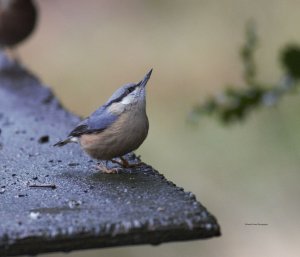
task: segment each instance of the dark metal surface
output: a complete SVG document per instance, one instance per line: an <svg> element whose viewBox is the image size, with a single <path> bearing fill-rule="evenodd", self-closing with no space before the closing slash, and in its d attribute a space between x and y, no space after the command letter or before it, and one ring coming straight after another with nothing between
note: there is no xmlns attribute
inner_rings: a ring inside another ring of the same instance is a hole
<svg viewBox="0 0 300 257"><path fill-rule="evenodd" d="M40 81L21 67L0 55L0 256L38 253L134 244L157 244L170 241L206 238L220 235L219 227L216 221L196 199L193 194L184 191L167 180L150 166L144 165L138 168L125 170L119 174L101 174L95 167L95 162L90 160L75 143L62 148L53 148L53 143L64 137L79 120L79 118L63 109L50 90L41 85ZM135 155L129 155L128 158L135 159Z"/></svg>

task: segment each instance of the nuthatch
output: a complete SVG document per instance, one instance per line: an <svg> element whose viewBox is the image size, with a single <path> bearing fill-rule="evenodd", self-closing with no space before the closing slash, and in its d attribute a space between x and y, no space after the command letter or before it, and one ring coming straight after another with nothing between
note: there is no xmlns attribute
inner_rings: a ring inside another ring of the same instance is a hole
<svg viewBox="0 0 300 257"><path fill-rule="evenodd" d="M36 23L37 17L37 11L35 6L32 0L0 0L0 47L7 47L11 48L22 41L30 35L34 28Z"/></svg>
<svg viewBox="0 0 300 257"><path fill-rule="evenodd" d="M66 139L58 142L53 146L63 146L68 143L73 142L78 142L86 153L93 158L99 160L111 160L116 163L118 163L124 167L129 167L131 166L123 156L139 147L145 139L148 133L149 124L146 112L146 85L152 73L152 68L140 82L125 84L113 93L106 103L99 108L87 118L82 121L72 130ZM102 167L103 172L113 172L106 168ZM122 163L112 159L119 156Z"/></svg>

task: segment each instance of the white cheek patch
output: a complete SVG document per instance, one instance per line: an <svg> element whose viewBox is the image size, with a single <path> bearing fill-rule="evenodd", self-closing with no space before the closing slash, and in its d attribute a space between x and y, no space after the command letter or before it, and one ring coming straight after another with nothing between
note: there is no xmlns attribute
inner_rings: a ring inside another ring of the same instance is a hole
<svg viewBox="0 0 300 257"><path fill-rule="evenodd" d="M121 103L113 103L113 105L112 103L110 107L109 105L108 111L114 114L118 114L122 113L125 107L125 105Z"/></svg>
<svg viewBox="0 0 300 257"><path fill-rule="evenodd" d="M125 105L126 105L132 102L134 98L133 94L130 94L128 95L122 99L121 103Z"/></svg>

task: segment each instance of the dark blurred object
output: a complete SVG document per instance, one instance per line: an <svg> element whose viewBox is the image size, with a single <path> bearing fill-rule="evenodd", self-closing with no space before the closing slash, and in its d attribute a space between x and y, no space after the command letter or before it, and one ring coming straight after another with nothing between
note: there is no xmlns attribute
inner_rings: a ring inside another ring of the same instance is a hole
<svg viewBox="0 0 300 257"><path fill-rule="evenodd" d="M281 57L281 61L284 66L289 74L293 77L297 79L299 79L300 77L300 47L296 45L290 45L283 50Z"/></svg>
<svg viewBox="0 0 300 257"><path fill-rule="evenodd" d="M249 112L256 109L261 106L271 106L277 103L281 97L295 88L298 84L298 80L300 77L300 47L295 45L287 47L282 51L281 57L281 61L286 70L285 74L279 83L274 85L257 81L256 76L256 67L254 59L254 53L257 47L257 39L255 27L253 22L248 24L246 31L246 42L241 51L241 57L244 67L244 79L247 87L242 88L230 87L216 96L209 99L204 104L199 104L193 108L190 116L192 121L196 121L205 114L214 114L225 124L229 124L234 122L243 120Z"/></svg>
<svg viewBox="0 0 300 257"><path fill-rule="evenodd" d="M17 44L21 42L29 36L33 30L34 30L37 18L37 12L36 8L34 4L31 0L0 0L0 46L12 48Z"/></svg>

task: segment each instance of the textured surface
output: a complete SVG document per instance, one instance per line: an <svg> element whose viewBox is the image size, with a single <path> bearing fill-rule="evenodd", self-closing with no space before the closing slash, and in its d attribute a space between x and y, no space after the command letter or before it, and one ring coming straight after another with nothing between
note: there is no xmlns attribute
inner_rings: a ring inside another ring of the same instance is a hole
<svg viewBox="0 0 300 257"><path fill-rule="evenodd" d="M169 241L207 238L220 235L219 227L216 221L196 199L192 193L187 193L167 180L150 166L144 165L138 168L125 170L119 174L100 174L95 168L95 163L82 153L77 144L71 144L63 148L52 148L53 143L64 137L79 120L79 118L64 110L48 88L43 87L37 79L22 68L11 62L1 55L0 60L0 250L0 256L7 255L33 254L45 252L62 251L143 243L156 244ZM32 185L51 185L51 187L36 187ZM127 157L135 161L135 156L131 155Z"/></svg>

